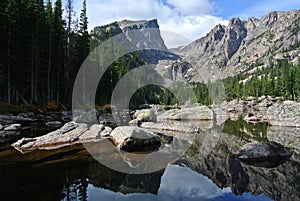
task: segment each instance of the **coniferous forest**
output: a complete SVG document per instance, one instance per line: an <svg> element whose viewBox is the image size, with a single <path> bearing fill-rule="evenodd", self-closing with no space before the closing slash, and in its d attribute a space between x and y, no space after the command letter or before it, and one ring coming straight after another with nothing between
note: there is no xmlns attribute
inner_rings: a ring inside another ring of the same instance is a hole
<svg viewBox="0 0 300 201"><path fill-rule="evenodd" d="M88 29L88 20L86 4L86 0L82 1L82 9L77 20L72 0L67 0L67 4L64 8L61 0L56 0L55 2L39 0L3 0L0 5L0 46L1 50L0 59L0 102L29 106L36 105L40 106L54 102L64 108L70 108L73 84L79 69L85 59L100 40L89 34ZM287 61L283 60L273 64L270 68L262 69L251 75L247 74L241 74L223 80L227 100L251 96L258 97L264 95L279 96L285 99L299 100L300 93L300 71L300 67L291 65ZM98 87L96 105L110 104L110 98L114 87L121 78L134 67L145 64L143 60L139 58L138 54L131 54L119 59L113 63L104 75ZM174 104L178 102L170 91L154 86L149 86L138 90L131 100L132 104L136 106L145 103L168 104ZM194 83L194 90L198 102L209 105L211 102L206 84L202 83Z"/></svg>
<svg viewBox="0 0 300 201"><path fill-rule="evenodd" d="M1 50L0 59L0 70L1 82L0 101L4 102L29 105L46 103L54 100L60 103L68 104L73 80L79 67L90 51L89 46L88 21L86 14L86 1L84 0L79 21L74 18L73 0L68 0L68 4L65 9L62 6L62 0L56 0L53 6L50 0L46 2L42 0L3 0L0 6L0 31L1 35L0 40L0 46Z"/></svg>

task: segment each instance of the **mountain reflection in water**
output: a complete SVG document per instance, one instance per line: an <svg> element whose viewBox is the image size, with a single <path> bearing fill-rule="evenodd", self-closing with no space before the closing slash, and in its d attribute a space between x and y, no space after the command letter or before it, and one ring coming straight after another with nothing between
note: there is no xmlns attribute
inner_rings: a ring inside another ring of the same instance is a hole
<svg viewBox="0 0 300 201"><path fill-rule="evenodd" d="M121 173L110 169L101 164L92 157L81 144L50 151L35 151L29 154L23 155L11 148L9 143L0 145L0 170L1 174L0 185L1 200L10 201L20 200L25 201L65 201L130 200L157 201L202 200L213 201L230 200L300 200L300 156L296 144L292 144L293 156L280 166L273 168L266 168L250 166L239 162L231 154L246 143L255 140L267 142L269 137L266 124L248 125L241 121L235 122L227 121L223 127L215 127L210 130L218 133L218 140L211 152L206 157L202 158L203 153L199 153L203 150L202 144L204 138L210 131L198 133L192 145L185 154L173 164L168 165L166 169L156 172L138 175ZM282 131L278 130L276 136L280 136ZM275 135L274 128L271 135ZM288 134L285 129L284 134ZM291 132L290 137L294 136Z"/></svg>
<svg viewBox="0 0 300 201"><path fill-rule="evenodd" d="M89 200L98 200L133 201L137 201L142 200L147 201L149 200L164 201L196 200L194 201L205 200L207 201L220 200L271 200L263 195L255 196L251 196L250 194L246 193L240 196L233 195L229 187L222 189L218 188L209 178L202 175L186 167L181 167L177 165L169 165L162 176L159 189L157 195L149 194L144 194L138 193L125 195L121 193L115 193L111 191L97 188L92 185L88 185L88 196Z"/></svg>

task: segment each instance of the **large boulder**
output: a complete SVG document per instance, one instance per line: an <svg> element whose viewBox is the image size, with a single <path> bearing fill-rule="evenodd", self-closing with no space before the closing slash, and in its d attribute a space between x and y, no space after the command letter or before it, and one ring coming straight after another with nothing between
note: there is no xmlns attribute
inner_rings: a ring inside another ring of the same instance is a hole
<svg viewBox="0 0 300 201"><path fill-rule="evenodd" d="M134 113L133 118L132 122L131 120L130 123L131 124L141 124L143 122L157 122L157 115L156 115L154 110L150 109L144 109L142 110L138 110Z"/></svg>
<svg viewBox="0 0 300 201"><path fill-rule="evenodd" d="M213 110L212 110L206 106L196 106L194 107L188 107L180 109L173 109L163 112L158 115L158 119L169 120L213 120L214 118Z"/></svg>
<svg viewBox="0 0 300 201"><path fill-rule="evenodd" d="M277 104L270 107L267 111L267 116L270 124L272 125L281 126L300 127L300 103L291 103L287 104Z"/></svg>
<svg viewBox="0 0 300 201"><path fill-rule="evenodd" d="M233 154L241 161L250 164L259 166L260 165L262 166L267 165L263 162L273 162L277 164L274 164L270 163L269 165L279 165L276 163L281 162L283 162L288 159L291 155L291 153L282 145L276 142L271 141L269 142L261 142L253 141L255 142L248 143L241 147L239 151Z"/></svg>
<svg viewBox="0 0 300 201"><path fill-rule="evenodd" d="M48 134L39 137L31 138L24 138L11 145L16 149L22 153L27 153L38 149L41 150L50 150L59 148L71 145L85 142L98 141L101 137L102 132L108 133L110 129L97 124L93 125L89 128L86 124L73 122L68 122L61 128Z"/></svg>
<svg viewBox="0 0 300 201"><path fill-rule="evenodd" d="M114 129L110 135L110 138L115 145L121 150L133 152L134 151L146 151L155 150L160 147L161 143L161 141L160 136L152 132L138 127L128 126L121 126L123 127L118 127Z"/></svg>

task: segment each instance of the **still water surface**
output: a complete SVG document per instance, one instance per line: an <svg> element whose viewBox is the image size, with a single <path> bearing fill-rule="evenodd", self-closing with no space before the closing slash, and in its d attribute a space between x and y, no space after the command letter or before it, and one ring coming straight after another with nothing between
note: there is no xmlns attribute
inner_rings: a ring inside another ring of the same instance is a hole
<svg viewBox="0 0 300 201"><path fill-rule="evenodd" d="M176 162L167 166L164 170L148 174L138 175L121 173L110 169L101 164L92 157L81 144L54 151L38 151L25 155L19 153L10 147L10 142L0 144L0 193L2 201L16 200L41 201L77 201L118 200L149 201L156 200L160 201L203 200L209 201L234 200L263 200L300 200L300 157L295 152L290 160L275 168L264 168L245 165L235 160L231 153L245 143L254 140L267 141L267 124L249 125L242 121L233 122L228 120L222 128L218 142L211 153L204 159L199 159L199 145L201 141L196 138L194 143L186 153ZM51 128L46 128L35 125L35 127L22 132L18 138L25 136L30 137L41 135L51 131Z"/></svg>

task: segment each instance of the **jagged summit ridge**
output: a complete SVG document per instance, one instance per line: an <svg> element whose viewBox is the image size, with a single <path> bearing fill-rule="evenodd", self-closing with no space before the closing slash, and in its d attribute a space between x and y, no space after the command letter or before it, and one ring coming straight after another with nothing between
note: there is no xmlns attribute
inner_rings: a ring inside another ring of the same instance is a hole
<svg viewBox="0 0 300 201"><path fill-rule="evenodd" d="M185 57L185 60L191 63L200 71L203 69L208 69L213 75L216 71L221 72L223 77L231 76L243 72L251 67L254 63L261 63L267 67L270 65L270 61L275 63L277 58L281 58L280 53L285 52L289 55L290 50L297 48L298 44L300 44L300 10L293 11L285 12L274 11L259 19L252 17L245 21L238 18L234 18L230 20L227 26L219 25L215 26L207 35L182 48L175 50ZM292 52L291 58L291 62L297 62L299 55L295 59L295 52Z"/></svg>

